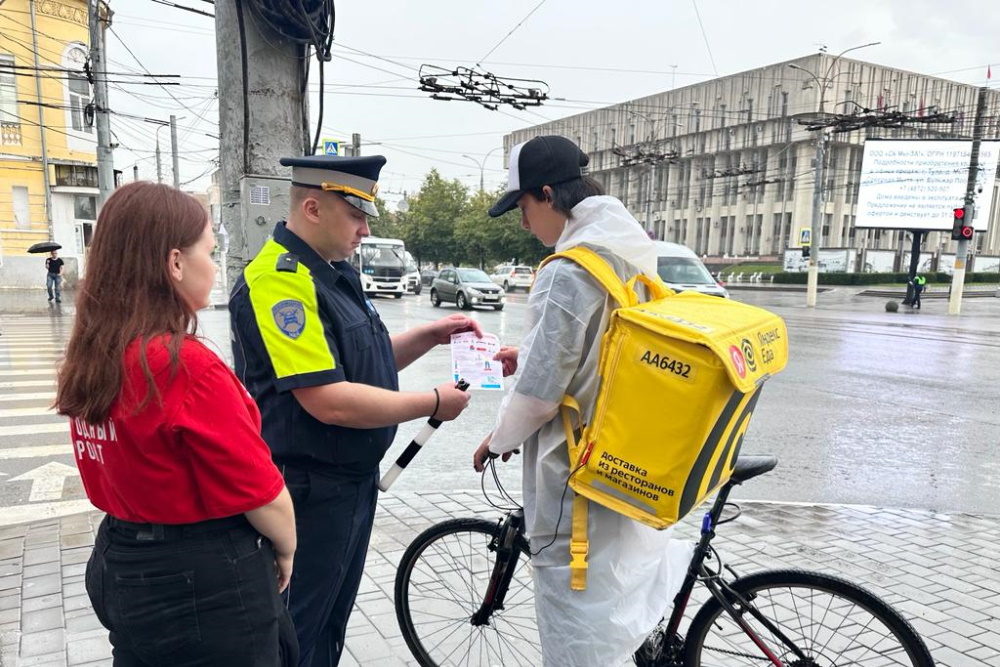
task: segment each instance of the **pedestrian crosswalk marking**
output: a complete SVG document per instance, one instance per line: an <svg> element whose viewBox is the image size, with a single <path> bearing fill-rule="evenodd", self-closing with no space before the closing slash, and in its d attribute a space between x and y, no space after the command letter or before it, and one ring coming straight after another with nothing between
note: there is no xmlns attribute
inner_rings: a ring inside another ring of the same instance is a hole
<svg viewBox="0 0 1000 667"><path fill-rule="evenodd" d="M55 375L56 371L54 366L50 368L28 369L0 369L0 376L14 376L37 375Z"/></svg>
<svg viewBox="0 0 1000 667"><path fill-rule="evenodd" d="M60 445L26 446L8 448L10 449L0 449L0 460L6 460L30 458L42 458L63 455L71 455L75 452L67 437L67 443Z"/></svg>
<svg viewBox="0 0 1000 667"><path fill-rule="evenodd" d="M23 388L48 387L55 387L55 379L50 380L30 380L18 381L0 382L0 390L6 390Z"/></svg>
<svg viewBox="0 0 1000 667"><path fill-rule="evenodd" d="M59 422L38 424L26 424L11 426L0 426L0 437L6 437L30 435L48 433L69 433L69 422L67 420Z"/></svg>
<svg viewBox="0 0 1000 667"><path fill-rule="evenodd" d="M0 395L0 402L7 401L20 401L39 400L50 401L55 398L55 392L42 392L38 393L20 393Z"/></svg>
<svg viewBox="0 0 1000 667"><path fill-rule="evenodd" d="M18 361L12 364L11 365L17 368L35 368L33 367L43 368L47 367L54 368L58 360L57 359L47 360L43 360L37 361ZM0 354L0 365L5 361Z"/></svg>
<svg viewBox="0 0 1000 667"><path fill-rule="evenodd" d="M0 418L26 417L33 416L43 416L47 415L56 416L56 412L48 407L32 407L28 408L0 409Z"/></svg>

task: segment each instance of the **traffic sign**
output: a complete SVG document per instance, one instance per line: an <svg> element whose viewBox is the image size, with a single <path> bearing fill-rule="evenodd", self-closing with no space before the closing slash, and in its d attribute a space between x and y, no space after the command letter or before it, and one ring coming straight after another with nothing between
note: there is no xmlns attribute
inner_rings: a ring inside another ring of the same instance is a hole
<svg viewBox="0 0 1000 667"><path fill-rule="evenodd" d="M801 228L800 231L799 246L811 246L811 228Z"/></svg>
<svg viewBox="0 0 1000 667"><path fill-rule="evenodd" d="M341 141L332 139L323 139L324 153L326 155L330 155L339 156L340 154Z"/></svg>

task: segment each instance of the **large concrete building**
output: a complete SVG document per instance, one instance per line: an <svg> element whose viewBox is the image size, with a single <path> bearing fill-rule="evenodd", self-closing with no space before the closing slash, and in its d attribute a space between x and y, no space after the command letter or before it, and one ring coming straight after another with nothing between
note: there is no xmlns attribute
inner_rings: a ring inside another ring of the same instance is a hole
<svg viewBox="0 0 1000 667"><path fill-rule="evenodd" d="M971 138L977 95L976 87L860 61L818 53L591 111L514 132L504 138L506 148L541 134L560 134L573 140L591 156L589 171L614 196L619 197L656 238L685 244L700 254L721 259L736 256L779 257L799 244L798 230L811 227L817 137L797 121L824 114L847 113L859 108L890 109L917 116L948 112L956 114L956 123L892 129L874 128L829 135L825 158L824 198L820 240L823 248L850 248L858 251L909 249L909 236L903 231L855 228L855 219L863 142L868 138ZM994 195L988 232L976 235L974 252L983 255L1000 255L1000 204ZM985 139L1000 139L1000 90L989 92ZM931 255L955 253L949 232L924 234L923 250Z"/></svg>
<svg viewBox="0 0 1000 667"><path fill-rule="evenodd" d="M88 56L88 13L86 0L3 0L0 4L0 287L32 287L45 285L43 259L24 252L34 243L51 239L61 244L68 281L72 282L83 268L97 213L96 133L90 111L91 87L82 71Z"/></svg>

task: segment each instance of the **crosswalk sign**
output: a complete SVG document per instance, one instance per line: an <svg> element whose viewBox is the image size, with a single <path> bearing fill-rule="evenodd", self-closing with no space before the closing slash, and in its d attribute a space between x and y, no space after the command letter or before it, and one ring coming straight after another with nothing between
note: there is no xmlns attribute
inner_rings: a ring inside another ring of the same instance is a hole
<svg viewBox="0 0 1000 667"><path fill-rule="evenodd" d="M801 228L799 241L800 241L800 246L811 246L811 228Z"/></svg>
<svg viewBox="0 0 1000 667"><path fill-rule="evenodd" d="M340 156L340 146L341 142L338 140L328 139L324 139L323 142L324 150L324 154L327 155Z"/></svg>

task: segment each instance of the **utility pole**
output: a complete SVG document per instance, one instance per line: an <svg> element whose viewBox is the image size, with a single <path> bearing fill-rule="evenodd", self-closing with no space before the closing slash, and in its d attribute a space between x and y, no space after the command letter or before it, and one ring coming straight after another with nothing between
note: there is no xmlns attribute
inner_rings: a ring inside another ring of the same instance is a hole
<svg viewBox="0 0 1000 667"><path fill-rule="evenodd" d="M922 237L923 232L919 230L910 230L912 239L910 263L908 269L908 280L906 290L906 295L903 300L903 305L912 305L915 296L914 289L914 280L916 277L919 266L920 253ZM902 248L904 247L905 241L901 232L900 245L900 262L902 262L903 253ZM901 264L900 269L904 269Z"/></svg>
<svg viewBox="0 0 1000 667"><path fill-rule="evenodd" d="M139 168L137 163L133 168L133 180L138 182L139 178Z"/></svg>
<svg viewBox="0 0 1000 667"><path fill-rule="evenodd" d="M652 231L651 214L652 202L654 195L654 190L656 179L656 162L652 162L650 165L650 170L648 176L648 181L646 191L645 229L647 234Z"/></svg>
<svg viewBox="0 0 1000 667"><path fill-rule="evenodd" d="M41 79L41 72L39 60L38 34L36 30L36 15L35 0L30 1L30 17L34 57L36 94L42 158L46 218L49 240L54 240L54 231L52 217L52 207L50 173L46 137L46 126L44 120L44 107L42 98Z"/></svg>
<svg viewBox="0 0 1000 667"><path fill-rule="evenodd" d="M160 145L159 140L157 135L156 141L155 158L156 166L157 182L162 184L162 166Z"/></svg>
<svg viewBox="0 0 1000 667"><path fill-rule="evenodd" d="M817 133L815 164L815 178L813 198L811 244L808 268L806 307L815 307L817 302L819 264L818 263L822 240L823 210L823 188L825 176L824 164L825 160L825 145L827 138L827 133L822 130Z"/></svg>
<svg viewBox="0 0 1000 667"><path fill-rule="evenodd" d="M88 0L90 40L90 65L93 82L93 103L95 111L97 134L97 145L96 149L98 168L98 211L102 208L104 203L114 189L114 173L109 118L107 84L107 67L104 49L104 32L112 14L105 4L106 20L101 18L101 0Z"/></svg>
<svg viewBox="0 0 1000 667"><path fill-rule="evenodd" d="M987 88L979 87L973 134L973 138L965 199L965 204L975 212L974 204L977 178L979 167L979 157L983 132L984 119L987 103ZM961 302L965 279L967 257L969 253L969 240L962 239L958 241L954 270L951 286L948 311L949 315L960 315ZM993 173L986 181L992 187ZM974 224L975 216L979 213L974 213L973 218L968 224ZM990 215L987 210L984 215Z"/></svg>
<svg viewBox="0 0 1000 667"><path fill-rule="evenodd" d="M361 156L361 137L360 133L352 133L352 152L353 156Z"/></svg>
<svg viewBox="0 0 1000 667"><path fill-rule="evenodd" d="M179 166L178 143L177 137L176 116L171 114L169 118L171 137L172 158L173 178L173 187L180 188Z"/></svg>
<svg viewBox="0 0 1000 667"><path fill-rule="evenodd" d="M221 189L221 221L230 236L227 260L228 284L235 284L247 263L254 257L273 230L274 224L288 215L291 168L279 166L280 157L306 154L311 143L303 124L307 100L303 95L302 72L305 48L271 31L264 22L250 15L250 7L242 0L215 0L219 98L228 102L220 105Z"/></svg>

